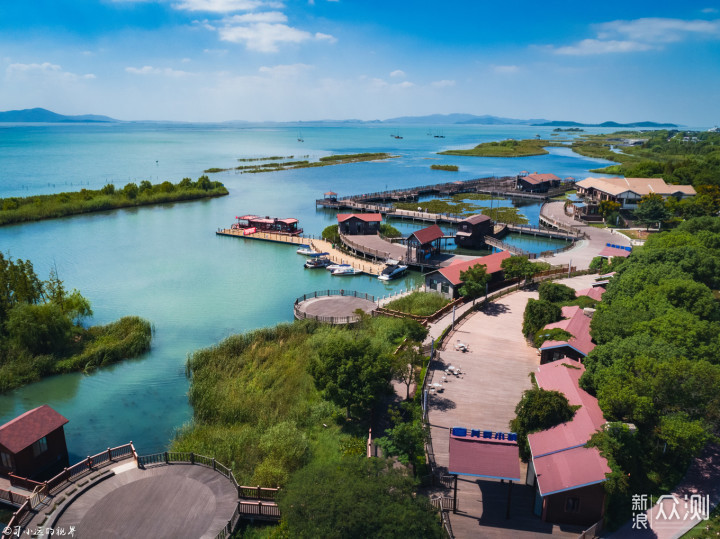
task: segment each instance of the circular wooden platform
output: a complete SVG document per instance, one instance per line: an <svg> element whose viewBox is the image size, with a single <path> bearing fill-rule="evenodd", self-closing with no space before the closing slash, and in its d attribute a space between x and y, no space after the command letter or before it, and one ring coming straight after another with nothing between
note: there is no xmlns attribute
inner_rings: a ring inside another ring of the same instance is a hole
<svg viewBox="0 0 720 539"><path fill-rule="evenodd" d="M299 319L309 318L328 323L337 324L344 324L357 322L359 318L355 313L358 308L368 314L375 310L377 306L375 302L368 299L356 297L351 295L331 295L309 298L295 304L295 317Z"/></svg>
<svg viewBox="0 0 720 539"><path fill-rule="evenodd" d="M72 502L58 520L53 527L68 530L73 526L76 538L135 538L139 537L170 538L184 537L213 538L220 532L232 516L237 504L237 491L229 479L212 469L188 464L174 464L142 470L135 468L117 474L95 485Z"/></svg>

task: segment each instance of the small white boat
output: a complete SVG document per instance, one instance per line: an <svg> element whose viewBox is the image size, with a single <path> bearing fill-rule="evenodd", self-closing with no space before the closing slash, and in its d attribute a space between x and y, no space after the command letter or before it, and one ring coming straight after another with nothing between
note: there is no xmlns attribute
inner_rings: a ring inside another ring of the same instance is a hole
<svg viewBox="0 0 720 539"><path fill-rule="evenodd" d="M329 266L326 269L330 271L333 271L337 269L349 268L352 266L349 264L333 264Z"/></svg>
<svg viewBox="0 0 720 539"><path fill-rule="evenodd" d="M299 254L303 255L310 256L317 254L309 245L303 244L301 245L300 245L296 252Z"/></svg>
<svg viewBox="0 0 720 539"><path fill-rule="evenodd" d="M408 269L408 266L398 263L396 264L388 264L377 278L380 280L388 281L400 276Z"/></svg>
<svg viewBox="0 0 720 539"><path fill-rule="evenodd" d="M363 272L352 267L348 266L349 267L344 267L332 270L332 276L348 276L357 275L363 273Z"/></svg>

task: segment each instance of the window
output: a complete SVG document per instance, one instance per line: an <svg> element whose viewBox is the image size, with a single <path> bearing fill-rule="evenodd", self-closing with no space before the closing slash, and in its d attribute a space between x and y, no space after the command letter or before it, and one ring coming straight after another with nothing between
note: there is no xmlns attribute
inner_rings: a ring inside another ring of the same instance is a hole
<svg viewBox="0 0 720 539"><path fill-rule="evenodd" d="M36 457L44 452L48 450L46 437L44 437L34 443L32 447L33 451L33 456Z"/></svg>
<svg viewBox="0 0 720 539"><path fill-rule="evenodd" d="M13 469L12 461L12 457L8 454L4 452L0 452L0 455L3 467L9 469Z"/></svg>
<svg viewBox="0 0 720 539"><path fill-rule="evenodd" d="M579 512L580 504L580 499L577 497L568 497L566 500L565 512L571 512L575 513Z"/></svg>

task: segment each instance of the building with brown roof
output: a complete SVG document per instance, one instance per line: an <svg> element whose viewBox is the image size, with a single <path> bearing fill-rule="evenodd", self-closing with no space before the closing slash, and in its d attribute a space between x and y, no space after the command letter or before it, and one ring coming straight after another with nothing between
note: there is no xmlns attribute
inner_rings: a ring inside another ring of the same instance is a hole
<svg viewBox="0 0 720 539"><path fill-rule="evenodd" d="M63 426L69 421L48 405L44 405L26 412L0 427L0 473L6 475L10 473L20 477L31 478L41 477L46 474L68 466L69 461Z"/></svg>
<svg viewBox="0 0 720 539"><path fill-rule="evenodd" d="M689 185L678 185L668 184L661 178L616 178L589 178L575 183L578 196L583 198L582 202L573 203L576 214L587 215L597 214L599 204L604 201L612 201L620 204L620 209L636 209L642 197L651 194L659 194L665 199L672 196L678 200L696 195L695 189Z"/></svg>
<svg viewBox="0 0 720 539"><path fill-rule="evenodd" d="M490 287L504 280L504 273L501 266L502 261L512 256L511 252L501 251L484 257L480 257L469 260L457 261L448 266L427 274L425 277L425 284L426 288L433 290L448 298L454 298L459 297L459 289L463 283L460 277L461 273L478 264L486 266L486 273L493 275L488 287Z"/></svg>
<svg viewBox="0 0 720 539"><path fill-rule="evenodd" d="M431 225L431 226L418 230L410 234L407 239L407 261L420 263L440 253L440 240L444 237L444 233L438 225Z"/></svg>
<svg viewBox="0 0 720 539"><path fill-rule="evenodd" d="M377 213L356 213L351 214L337 214L339 233L345 235L373 235L379 233L379 227L382 220L381 214Z"/></svg>
<svg viewBox="0 0 720 539"><path fill-rule="evenodd" d="M573 418L569 421L548 429L527 435L532 458L528 466L528 483L536 486L536 496L535 513L546 521L564 524L589 525L601 520L604 514L605 494L603 484L610 469L605 458L601 456L598 449L585 447L591 436L605 425L605 420L596 399L579 387L579 380L586 368L573 362L556 361L539 367L536 376L537 385L544 390L557 391L565 395L570 405L578 407Z"/></svg>
<svg viewBox="0 0 720 539"><path fill-rule="evenodd" d="M553 174L538 174L537 172L533 174L521 174L516 177L516 189L529 192L547 192L550 188L559 186L562 180L557 176Z"/></svg>
<svg viewBox="0 0 720 539"><path fill-rule="evenodd" d="M491 235L493 232L493 223L488 215L477 214L469 217L458 223L455 241L456 245L463 248L474 249L479 249L484 247L485 243L484 239L486 235Z"/></svg>

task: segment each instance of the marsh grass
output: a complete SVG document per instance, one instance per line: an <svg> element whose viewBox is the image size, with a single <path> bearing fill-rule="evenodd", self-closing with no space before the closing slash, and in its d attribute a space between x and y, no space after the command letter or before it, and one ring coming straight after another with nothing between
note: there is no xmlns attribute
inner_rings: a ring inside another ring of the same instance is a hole
<svg viewBox="0 0 720 539"><path fill-rule="evenodd" d="M433 293L416 291L410 294L394 300L386 305L385 308L418 316L429 316L442 308L451 301L438 294Z"/></svg>

